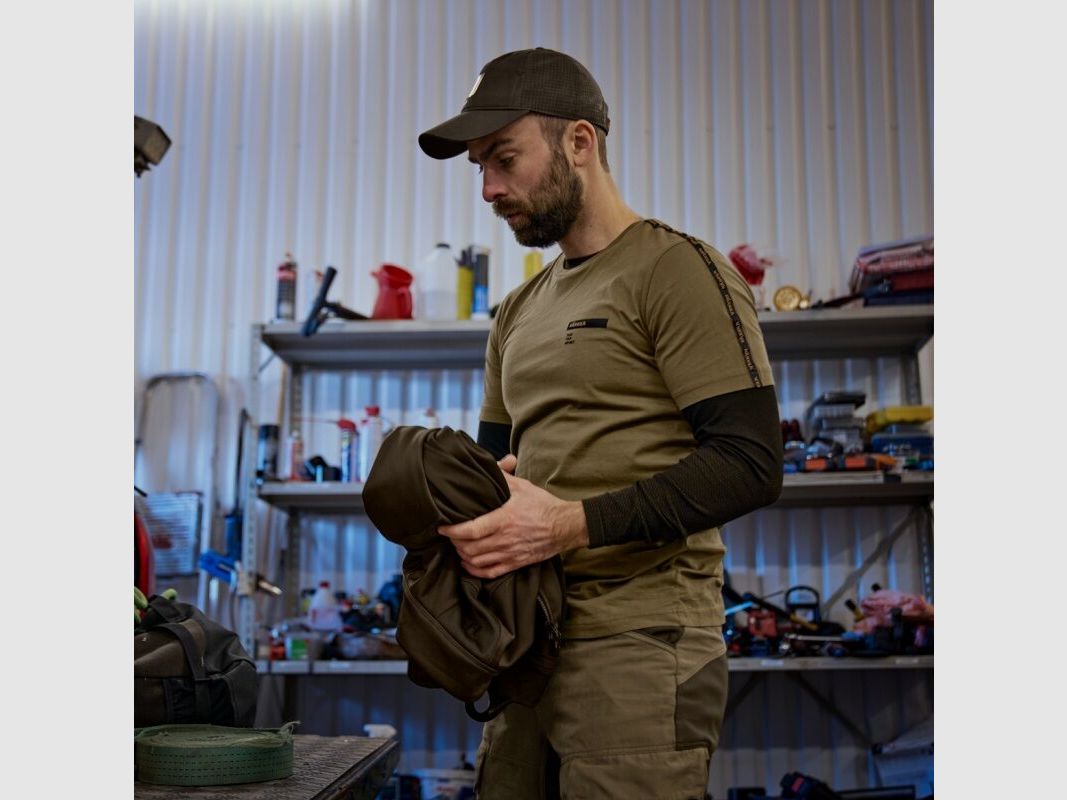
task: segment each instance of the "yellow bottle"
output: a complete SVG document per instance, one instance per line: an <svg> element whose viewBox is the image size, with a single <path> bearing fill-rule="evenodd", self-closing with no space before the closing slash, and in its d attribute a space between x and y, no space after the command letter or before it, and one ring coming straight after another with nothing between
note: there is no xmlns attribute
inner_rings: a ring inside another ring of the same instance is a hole
<svg viewBox="0 0 1067 800"><path fill-rule="evenodd" d="M464 258L459 262L456 277L457 285L456 298L457 303L456 318L460 320L471 319L473 293L474 273L468 261Z"/></svg>

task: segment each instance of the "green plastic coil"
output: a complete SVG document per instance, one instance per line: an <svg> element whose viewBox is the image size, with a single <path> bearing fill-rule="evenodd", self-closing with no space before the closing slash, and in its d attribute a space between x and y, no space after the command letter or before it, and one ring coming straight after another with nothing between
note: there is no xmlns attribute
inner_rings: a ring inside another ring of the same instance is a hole
<svg viewBox="0 0 1067 800"><path fill-rule="evenodd" d="M238 728L205 724L163 725L134 730L136 779L146 783L180 786L206 786L261 782L289 777L293 774L293 729L297 723L292 721L277 729Z"/></svg>

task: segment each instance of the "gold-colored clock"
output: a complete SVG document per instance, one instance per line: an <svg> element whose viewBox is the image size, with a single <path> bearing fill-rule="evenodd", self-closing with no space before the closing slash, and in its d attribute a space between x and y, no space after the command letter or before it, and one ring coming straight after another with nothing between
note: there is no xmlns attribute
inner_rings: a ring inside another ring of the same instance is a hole
<svg viewBox="0 0 1067 800"><path fill-rule="evenodd" d="M797 287L786 285L781 287L774 293L773 302L776 309L780 311L787 311L796 310L801 307L801 303L803 296Z"/></svg>

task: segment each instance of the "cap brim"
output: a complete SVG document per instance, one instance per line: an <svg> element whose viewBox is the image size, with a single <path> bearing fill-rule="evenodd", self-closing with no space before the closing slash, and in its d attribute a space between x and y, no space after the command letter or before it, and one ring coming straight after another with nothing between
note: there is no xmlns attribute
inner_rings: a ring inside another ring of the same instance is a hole
<svg viewBox="0 0 1067 800"><path fill-rule="evenodd" d="M429 156L436 159L444 159L451 158L466 151L468 142L490 134L517 120L528 112L521 109L481 109L463 112L418 136L419 147Z"/></svg>

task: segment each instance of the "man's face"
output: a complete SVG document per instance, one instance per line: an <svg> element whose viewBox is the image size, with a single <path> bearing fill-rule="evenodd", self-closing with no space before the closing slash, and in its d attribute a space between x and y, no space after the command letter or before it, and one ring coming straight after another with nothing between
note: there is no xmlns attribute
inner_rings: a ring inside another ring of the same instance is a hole
<svg viewBox="0 0 1067 800"><path fill-rule="evenodd" d="M483 178L483 199L491 203L496 214L506 219L520 244L529 247L546 247L556 243L566 235L582 208L583 185L559 142L546 142L540 124L535 117L527 115L493 134L468 143L469 160L480 167Z"/></svg>

